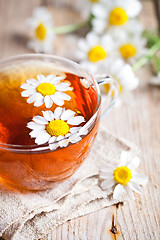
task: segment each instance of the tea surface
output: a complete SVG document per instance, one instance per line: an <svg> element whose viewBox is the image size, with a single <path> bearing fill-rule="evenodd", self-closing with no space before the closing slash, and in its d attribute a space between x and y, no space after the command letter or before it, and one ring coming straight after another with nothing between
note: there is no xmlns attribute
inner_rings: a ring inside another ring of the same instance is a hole
<svg viewBox="0 0 160 240"><path fill-rule="evenodd" d="M19 87L27 80L33 78L37 80L37 75L43 74L46 78L50 74L58 76L64 76L64 82L69 81L71 86L74 90L65 92L71 97L71 101L65 101L62 107L66 109L70 109L74 111L79 115L84 116L86 123L94 113L96 109L97 101L97 95L93 87L90 84L89 88L82 84L82 77L75 75L71 73L64 72L58 69L55 69L54 64L50 63L45 63L37 61L14 65L0 70L0 136L0 142L3 143L19 145L35 145L35 142L33 138L31 138L29 134L31 130L26 127L27 123L32 120L34 116L38 115L42 116L42 111L50 110L54 112L57 105L53 103L52 107L49 109L46 108L44 103L41 107L35 107L33 103L29 104L26 102L27 98L21 96L21 92L24 90Z"/></svg>

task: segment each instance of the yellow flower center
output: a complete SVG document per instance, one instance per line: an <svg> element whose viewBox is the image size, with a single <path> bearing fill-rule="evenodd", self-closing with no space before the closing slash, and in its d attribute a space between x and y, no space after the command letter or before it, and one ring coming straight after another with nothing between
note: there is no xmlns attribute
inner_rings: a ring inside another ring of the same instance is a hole
<svg viewBox="0 0 160 240"><path fill-rule="evenodd" d="M59 137L57 136L62 136L66 135L69 131L69 125L65 122L62 120L54 120L50 122L46 125L46 127L45 128L48 133L52 136Z"/></svg>
<svg viewBox="0 0 160 240"><path fill-rule="evenodd" d="M116 7L118 8L113 9L110 14L109 19L110 24L115 25L122 25L127 22L128 18L127 14L126 14L125 10L119 7Z"/></svg>
<svg viewBox="0 0 160 240"><path fill-rule="evenodd" d="M88 57L90 61L95 62L102 60L106 58L107 54L104 49L100 46L96 46L90 50L88 54Z"/></svg>
<svg viewBox="0 0 160 240"><path fill-rule="evenodd" d="M108 84L104 84L104 88L107 94L109 92L110 88L110 83L106 83ZM123 93L122 92L122 85L121 85L119 80L115 78L119 85L119 94ZM112 92L112 97L114 93L114 89Z"/></svg>
<svg viewBox="0 0 160 240"><path fill-rule="evenodd" d="M99 2L99 0L89 0L94 3L96 2Z"/></svg>
<svg viewBox="0 0 160 240"><path fill-rule="evenodd" d="M39 39L41 41L43 41L45 39L46 35L46 30L45 26L41 23L40 23L35 30L35 34L38 40Z"/></svg>
<svg viewBox="0 0 160 240"><path fill-rule="evenodd" d="M121 166L123 167L118 167L114 170L113 177L114 175L114 180L118 183L122 185L126 185L129 181L130 183L130 179L132 179L132 177L131 170L125 166Z"/></svg>
<svg viewBox="0 0 160 240"><path fill-rule="evenodd" d="M136 53L137 52L135 47L131 44L126 44L120 47L120 52L123 57L123 58L127 59L134 56Z"/></svg>
<svg viewBox="0 0 160 240"><path fill-rule="evenodd" d="M49 95L53 95L56 91L56 89L54 85L50 83L42 83L40 84L39 84L36 90L38 90L36 91L40 93L44 96Z"/></svg>

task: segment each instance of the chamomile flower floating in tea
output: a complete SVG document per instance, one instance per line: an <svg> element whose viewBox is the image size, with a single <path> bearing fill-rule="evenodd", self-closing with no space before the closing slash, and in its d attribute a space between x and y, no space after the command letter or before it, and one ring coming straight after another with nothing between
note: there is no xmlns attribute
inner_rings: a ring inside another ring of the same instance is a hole
<svg viewBox="0 0 160 240"><path fill-rule="evenodd" d="M50 14L47 9L48 8L42 7L38 7L37 9L36 7L33 13L33 17L29 18L27 21L27 23L30 27L32 29L33 39L29 41L28 46L29 48L34 50L36 52L45 52L47 53L52 52L53 48L54 33L52 28L53 28L52 22L52 18Z"/></svg>
<svg viewBox="0 0 160 240"><path fill-rule="evenodd" d="M67 146L69 142L74 143L79 141L82 139L78 133L82 127L81 128L80 124L85 122L85 120L83 116L75 116L76 114L77 113L69 109L65 110L65 108L57 107L54 112L50 111L43 111L43 117L41 116L37 116L33 117L32 121L27 124L28 129L29 128L33 130L30 133L31 138L35 138L35 143L39 145L39 144L43 144L48 142L50 144L55 142L58 141L58 146L62 147L66 147ZM86 135L88 133L84 131L82 135ZM51 145L51 148L54 148L54 145ZM67 140L64 138L68 138Z"/></svg>
<svg viewBox="0 0 160 240"><path fill-rule="evenodd" d="M67 94L64 92L68 91L72 91L73 89L74 88L70 87L70 82L64 81L66 82L60 82L65 78L58 76L56 76L51 74L46 77L43 75L37 75L37 80L35 79L29 79L25 82L28 82L23 84L22 83L21 88L26 90L21 93L22 97L30 97L27 99L27 103L29 103L29 104L34 102L34 106L38 107L45 103L46 108L51 108L53 104L54 103L59 106L65 105L64 104L64 100L68 101L72 98Z"/></svg>
<svg viewBox="0 0 160 240"><path fill-rule="evenodd" d="M80 64L86 69L94 73L101 67L101 63L109 57L114 45L112 37L110 35L106 34L101 37L96 34L92 32L91 32L89 33L88 33L85 39L80 39L78 42L78 46L77 57L80 61Z"/></svg>
<svg viewBox="0 0 160 240"><path fill-rule="evenodd" d="M122 151L119 164L115 163L116 164L111 164L102 169L101 170L100 174L100 178L103 179L101 186L104 190L106 190L112 187L114 187L113 196L114 199L120 199L121 195L125 192L131 199L135 199L134 198L133 190L137 193L141 194L142 188L139 186L147 183L148 179L146 176L136 172L136 169L139 165L140 161L141 160L137 157L132 158L130 152L124 151Z"/></svg>
<svg viewBox="0 0 160 240"><path fill-rule="evenodd" d="M113 1L106 1L104 4L100 3L94 4L91 10L92 15L94 16L92 22L93 31L94 31L98 33L102 33L108 28L111 26L115 26L119 27L122 26L127 23L130 18L133 18L137 16L140 12L142 7L140 2L137 0L117 0Z"/></svg>

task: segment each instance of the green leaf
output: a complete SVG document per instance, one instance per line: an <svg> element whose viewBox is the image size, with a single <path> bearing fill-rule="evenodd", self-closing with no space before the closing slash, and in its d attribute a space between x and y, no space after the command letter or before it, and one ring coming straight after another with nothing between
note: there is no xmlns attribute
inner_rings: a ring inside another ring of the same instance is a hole
<svg viewBox="0 0 160 240"><path fill-rule="evenodd" d="M159 72L160 72L160 58L156 56L153 56L153 60L155 64L156 71Z"/></svg>

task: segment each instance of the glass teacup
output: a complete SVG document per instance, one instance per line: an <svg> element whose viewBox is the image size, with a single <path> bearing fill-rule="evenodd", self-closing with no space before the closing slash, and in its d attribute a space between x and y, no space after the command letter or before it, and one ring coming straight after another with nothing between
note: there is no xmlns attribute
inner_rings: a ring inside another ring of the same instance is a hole
<svg viewBox="0 0 160 240"><path fill-rule="evenodd" d="M77 64L69 60L54 56L37 54L27 54L6 59L0 62L0 91L1 89L0 103L0 179L5 185L9 185L17 189L38 190L43 190L52 187L54 182L62 181L70 176L77 170L88 155L92 146L98 130L99 122L101 115L101 99L99 87L98 85L105 82L114 87L115 81L107 78L96 81L91 74L86 71ZM35 104L36 101L34 96L25 91L33 91L33 85L37 83L39 78L39 85L35 88L41 98L44 102ZM43 136L41 139L40 132L43 124L43 133L46 132L46 136L50 135L50 139L44 142ZM110 104L104 112L108 113L114 102L114 95L112 91ZM45 87L54 82L55 87L52 92L44 92L51 90ZM51 96L52 104L46 103L47 96ZM60 91L59 95L60 99L54 98L56 91ZM56 133L53 130L53 125L59 126L60 126ZM41 126L38 130L34 131L34 126ZM44 79L47 79L44 85ZM49 118L52 114L52 119Z"/></svg>

